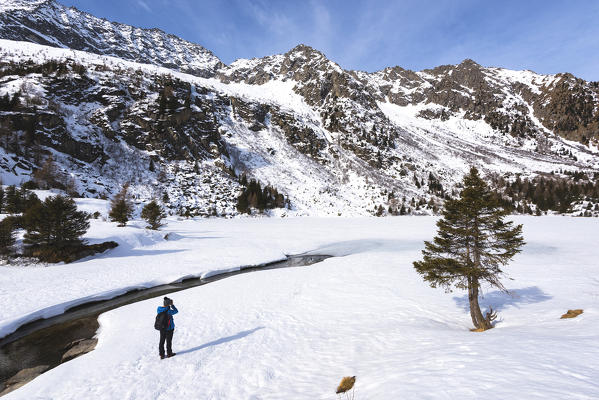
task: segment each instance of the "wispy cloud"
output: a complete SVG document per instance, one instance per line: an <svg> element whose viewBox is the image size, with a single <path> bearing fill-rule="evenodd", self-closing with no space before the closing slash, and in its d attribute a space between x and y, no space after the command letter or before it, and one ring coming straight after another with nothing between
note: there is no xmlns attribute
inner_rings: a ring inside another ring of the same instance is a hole
<svg viewBox="0 0 599 400"><path fill-rule="evenodd" d="M249 13L258 24L272 33L276 35L284 35L296 30L295 22L289 17L283 13L277 10L267 3L262 1L255 2L244 2Z"/></svg>
<svg viewBox="0 0 599 400"><path fill-rule="evenodd" d="M137 0L137 4L146 11L151 13L152 11L152 10L148 4L143 0Z"/></svg>
<svg viewBox="0 0 599 400"><path fill-rule="evenodd" d="M316 0L312 0L310 3L310 12L312 19L312 26L308 27L313 44L318 47L323 47L319 50L328 50L334 37L334 28L330 13L324 3Z"/></svg>

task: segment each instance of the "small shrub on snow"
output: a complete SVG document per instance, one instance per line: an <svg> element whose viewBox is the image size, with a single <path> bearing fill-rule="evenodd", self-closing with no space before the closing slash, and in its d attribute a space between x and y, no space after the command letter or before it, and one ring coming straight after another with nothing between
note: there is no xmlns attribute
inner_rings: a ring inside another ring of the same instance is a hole
<svg viewBox="0 0 599 400"><path fill-rule="evenodd" d="M163 208L154 200L144 206L142 210L141 217L148 222L147 228L155 230L159 229L163 225L162 221L166 216Z"/></svg>
<svg viewBox="0 0 599 400"><path fill-rule="evenodd" d="M121 190L111 201L111 208L109 212L109 217L111 221L120 223L118 226L124 227L129 220L132 216L133 212L133 204L130 195L128 191L129 187L128 183L123 185Z"/></svg>

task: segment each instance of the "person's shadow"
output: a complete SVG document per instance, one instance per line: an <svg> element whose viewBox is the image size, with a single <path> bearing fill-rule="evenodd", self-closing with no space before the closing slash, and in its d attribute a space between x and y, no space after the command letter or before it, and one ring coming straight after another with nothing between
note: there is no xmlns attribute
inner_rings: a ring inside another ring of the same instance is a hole
<svg viewBox="0 0 599 400"><path fill-rule="evenodd" d="M185 350L177 352L178 355L180 355L193 352L209 347L244 338L245 337L259 330L264 329L264 327L258 327L253 329L239 332L234 335L222 338Z"/></svg>

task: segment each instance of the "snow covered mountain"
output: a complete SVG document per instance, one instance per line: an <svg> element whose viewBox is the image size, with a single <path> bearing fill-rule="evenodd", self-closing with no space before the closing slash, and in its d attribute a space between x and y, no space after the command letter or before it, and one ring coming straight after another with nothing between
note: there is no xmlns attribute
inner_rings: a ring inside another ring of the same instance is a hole
<svg viewBox="0 0 599 400"><path fill-rule="evenodd" d="M242 174L274 187L291 202L291 210L276 213L307 215L369 215L406 209L413 213L430 213L439 208L445 196L451 193L471 164L507 180L522 176L547 175L569 177L566 173L583 172L590 178L599 173L599 83L580 80L569 74L543 75L532 72L482 67L471 60L417 72L395 67L372 73L345 70L318 51L302 44L284 54L249 60L238 60L227 67L202 47L156 30L144 30L103 20L51 1L0 0L0 38L0 73L0 97L4 98L0 119L3 179L6 184L25 181L50 153L75 182L79 192L89 196L111 196L125 180L131 182L138 199L159 198L174 211L195 215L235 215L236 197L243 188Z"/></svg>
<svg viewBox="0 0 599 400"><path fill-rule="evenodd" d="M223 66L219 59L203 47L157 29L143 29L101 19L72 7L68 8L53 0L0 0L0 37L6 39L32 42L55 47L75 49L93 53L112 56L134 61L153 64L175 69L201 76L212 76L218 68Z"/></svg>

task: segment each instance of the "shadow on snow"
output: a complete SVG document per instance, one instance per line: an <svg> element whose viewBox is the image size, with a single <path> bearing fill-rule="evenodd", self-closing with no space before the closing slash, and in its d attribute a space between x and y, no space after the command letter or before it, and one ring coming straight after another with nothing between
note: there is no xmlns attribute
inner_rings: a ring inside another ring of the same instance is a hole
<svg viewBox="0 0 599 400"><path fill-rule="evenodd" d="M382 239L371 239L361 240L352 240L329 243L302 254L326 254L338 257L346 256L356 254L373 251L389 251L393 252L414 251L419 250L422 246L422 240L404 240Z"/></svg>
<svg viewBox="0 0 599 400"><path fill-rule="evenodd" d="M544 292L539 288L535 286L525 288L512 290L508 293L503 292L498 290L484 294L484 297L480 298L479 302L481 309L491 307L496 311L500 311L509 306L519 307L520 305L533 304L549 300L553 297ZM467 294L463 296L453 298L457 305L466 311L470 311L468 297Z"/></svg>
<svg viewBox="0 0 599 400"><path fill-rule="evenodd" d="M214 346L225 343L240 339L250 335L259 330L264 329L264 327L258 327L253 329L240 332L234 335L218 339L189 349L177 352L178 355L194 352L208 347Z"/></svg>

